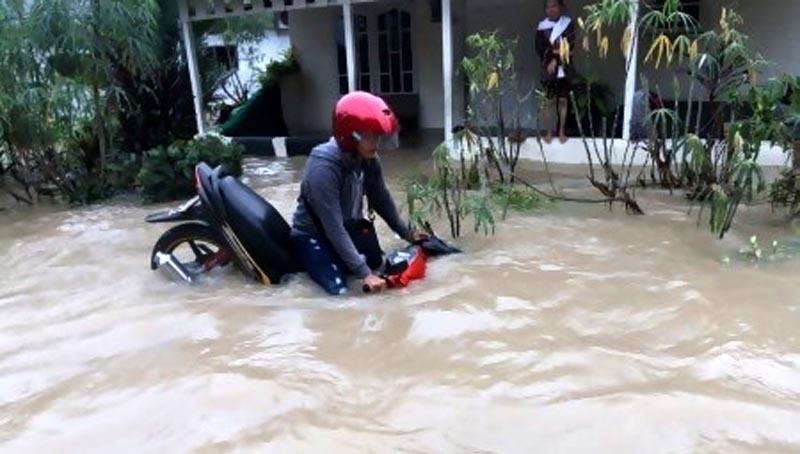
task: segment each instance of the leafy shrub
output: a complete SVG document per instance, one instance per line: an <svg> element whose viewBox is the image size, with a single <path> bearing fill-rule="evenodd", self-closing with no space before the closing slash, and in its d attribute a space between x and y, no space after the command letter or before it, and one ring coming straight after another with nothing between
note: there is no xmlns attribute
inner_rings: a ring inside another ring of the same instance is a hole
<svg viewBox="0 0 800 454"><path fill-rule="evenodd" d="M213 133L195 137L192 141L178 141L166 147L157 147L147 152L144 157L142 167L137 176L137 184L141 188L144 198L151 202L161 202L190 196L194 194L194 169L197 164L204 162L211 166L224 165L236 175L241 175L243 148L228 138Z"/></svg>
<svg viewBox="0 0 800 454"><path fill-rule="evenodd" d="M790 217L794 218L800 216L800 172L794 169L789 169L782 172L780 177L770 186L770 200L774 209L782 208L787 210Z"/></svg>
<svg viewBox="0 0 800 454"><path fill-rule="evenodd" d="M508 209L522 212L532 210L539 207L542 202L540 195L529 187L509 184L497 184L492 187L492 191L496 204L503 207L505 218L505 214Z"/></svg>
<svg viewBox="0 0 800 454"><path fill-rule="evenodd" d="M604 83L595 74L579 74L574 77L573 86L573 92L576 114L582 119L587 115L596 115L598 120L595 123L600 124L599 118L611 118L615 112L616 104L613 90L609 85Z"/></svg>
<svg viewBox="0 0 800 454"><path fill-rule="evenodd" d="M282 58L269 63L265 71L259 75L259 81L262 86L270 86L278 83L281 79L287 75L297 73L300 68L296 52L294 48L289 48L282 54Z"/></svg>

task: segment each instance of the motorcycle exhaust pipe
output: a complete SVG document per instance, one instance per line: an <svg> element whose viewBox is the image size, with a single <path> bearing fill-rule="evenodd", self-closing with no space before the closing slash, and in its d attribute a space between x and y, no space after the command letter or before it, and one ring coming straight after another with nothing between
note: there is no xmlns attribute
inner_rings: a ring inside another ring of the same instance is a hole
<svg viewBox="0 0 800 454"><path fill-rule="evenodd" d="M161 252L157 252L155 256L156 268L160 270L172 280L181 280L190 284L194 283L194 277L185 266L180 263L174 255Z"/></svg>

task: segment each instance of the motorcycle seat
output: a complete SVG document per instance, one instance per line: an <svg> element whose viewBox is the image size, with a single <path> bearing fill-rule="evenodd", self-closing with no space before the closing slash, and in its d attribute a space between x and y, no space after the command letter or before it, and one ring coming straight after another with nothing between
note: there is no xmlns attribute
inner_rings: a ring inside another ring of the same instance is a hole
<svg viewBox="0 0 800 454"><path fill-rule="evenodd" d="M295 272L298 268L290 248L290 227L283 217L271 204L233 176L224 176L219 181L219 187L224 203L229 225L253 259L268 275L271 281L279 280L283 274Z"/></svg>

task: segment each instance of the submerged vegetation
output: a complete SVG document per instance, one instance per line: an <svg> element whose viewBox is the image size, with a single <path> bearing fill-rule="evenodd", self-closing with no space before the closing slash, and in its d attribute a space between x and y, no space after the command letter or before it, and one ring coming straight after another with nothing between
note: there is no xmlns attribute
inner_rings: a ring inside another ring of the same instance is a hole
<svg viewBox="0 0 800 454"><path fill-rule="evenodd" d="M470 99L467 109L467 126L455 134L453 143L443 143L433 151L434 176L411 180L407 185L407 204L412 222L427 228L430 215L443 215L449 223L451 236L456 237L462 235L462 222L469 217L473 217L473 230L487 235L495 233L498 216L505 218L509 209L528 210L535 208L541 199L538 193L523 185L516 172L522 145L527 137L523 127L523 105L531 98L532 90L522 95L516 75L514 53L515 42L506 42L495 33L468 36L467 44L472 54L462 61L461 70L469 84Z"/></svg>

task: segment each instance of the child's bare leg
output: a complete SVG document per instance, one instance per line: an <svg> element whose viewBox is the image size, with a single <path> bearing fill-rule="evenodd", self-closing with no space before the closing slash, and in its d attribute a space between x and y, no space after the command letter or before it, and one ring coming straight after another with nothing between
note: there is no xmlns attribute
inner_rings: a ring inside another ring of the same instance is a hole
<svg viewBox="0 0 800 454"><path fill-rule="evenodd" d="M562 144L566 142L567 138L565 132L565 127L567 115L568 105L568 98L558 98L557 104L558 108L558 119L559 123L558 128L559 139Z"/></svg>

